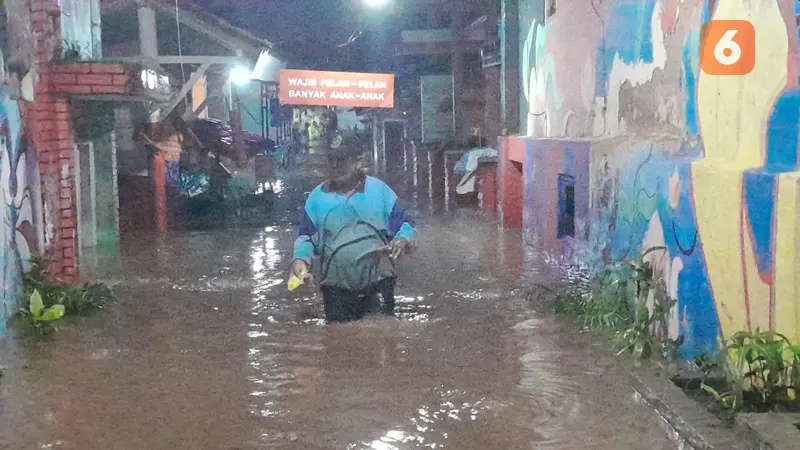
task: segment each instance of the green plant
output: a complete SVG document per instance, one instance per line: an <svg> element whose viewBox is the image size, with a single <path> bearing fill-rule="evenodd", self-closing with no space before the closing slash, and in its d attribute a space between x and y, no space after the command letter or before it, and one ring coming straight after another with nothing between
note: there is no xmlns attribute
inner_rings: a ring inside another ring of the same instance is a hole
<svg viewBox="0 0 800 450"><path fill-rule="evenodd" d="M634 357L637 362L646 359L658 359L675 360L677 356L677 351L682 342L681 338L674 340L669 339L667 331L667 323L670 310L676 302L668 296L663 280L657 280L655 284L650 285L649 290L642 294L643 299L637 299L634 318L629 327L617 333L617 342L620 347L618 354L628 353ZM647 298L652 295L652 307L647 307Z"/></svg>
<svg viewBox="0 0 800 450"><path fill-rule="evenodd" d="M588 276L583 272L572 273L565 293L559 295L548 289L538 289L529 294L529 300L538 293L537 299L544 293L549 295L548 305L553 313L577 318L585 328L606 329L616 331L616 342L620 347L619 354L630 353L639 365L641 360L654 358L672 360L677 359L677 350L683 339L671 340L668 336L668 321L670 310L676 303L668 294L665 283L657 277L651 263L644 259L652 252L665 250L665 247L652 247L634 257L611 263L592 276Z"/></svg>
<svg viewBox="0 0 800 450"><path fill-rule="evenodd" d="M38 290L34 290L30 296L27 305L19 311L20 317L28 320L24 321L31 326L39 335L46 335L58 330L54 323L63 317L65 312L65 307L62 305L54 305L50 307L46 307Z"/></svg>
<svg viewBox="0 0 800 450"><path fill-rule="evenodd" d="M668 321L669 313L675 302L669 295L663 279L658 278L650 262L645 260L646 256L655 251L663 251L666 247L652 247L626 262L629 276L628 288L632 295L633 312L632 321L629 327L617 333L617 342L620 347L619 354L628 353L634 357L638 365L641 360L657 358L656 359L674 360L677 356L677 350L683 339L671 340L668 336Z"/></svg>
<svg viewBox="0 0 800 450"><path fill-rule="evenodd" d="M583 327L591 329L616 329L625 324L628 319L628 314L626 309L623 304L602 300L596 300L590 295L583 295L571 294L569 295L560 295L556 296L551 300L550 305L551 310L554 314L574 317L579 320Z"/></svg>
<svg viewBox="0 0 800 450"><path fill-rule="evenodd" d="M33 289L32 287L46 282L46 281L51 279L51 275L48 268L48 262L43 256L33 256L30 261L29 268L23 275L23 283L26 288L31 286L31 294Z"/></svg>
<svg viewBox="0 0 800 450"><path fill-rule="evenodd" d="M43 300L45 307L64 305L66 315L76 315L85 314L102 307L114 298L113 285L101 283L86 283L82 285L77 285L65 283L56 280L52 277L47 268L47 261L40 257L32 259L30 268L23 278L24 285L23 290L26 295L30 295L34 292L39 292Z"/></svg>
<svg viewBox="0 0 800 450"><path fill-rule="evenodd" d="M82 49L79 43L75 41L64 40L62 43L62 53L55 63L63 64L67 64L77 62L82 60Z"/></svg>
<svg viewBox="0 0 800 450"><path fill-rule="evenodd" d="M728 384L728 390L721 392L703 382L702 389L712 395L721 406L731 411L747 410L754 411L765 411L785 409L796 410L800 407L796 394L800 388L800 346L792 345L784 335L771 331L739 332L728 340L719 358L719 363L722 367Z"/></svg>
<svg viewBox="0 0 800 450"><path fill-rule="evenodd" d="M585 271L572 271L566 276L567 280L566 288L563 293L557 293L546 287L539 285L528 295L528 301L540 301L545 296L545 303L554 314L576 318L584 328L599 329L617 329L626 324L629 320L630 315L627 304L627 279L625 271L626 265L619 263L614 263L604 268L597 273L591 276Z"/></svg>

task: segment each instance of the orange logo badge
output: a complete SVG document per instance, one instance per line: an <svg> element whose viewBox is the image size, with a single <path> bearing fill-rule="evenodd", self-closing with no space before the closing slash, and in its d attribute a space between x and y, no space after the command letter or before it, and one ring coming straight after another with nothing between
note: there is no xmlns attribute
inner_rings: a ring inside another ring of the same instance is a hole
<svg viewBox="0 0 800 450"><path fill-rule="evenodd" d="M701 69L706 73L712 75L748 75L755 67L755 28L748 20L712 20L703 25L700 54L700 61Z"/></svg>

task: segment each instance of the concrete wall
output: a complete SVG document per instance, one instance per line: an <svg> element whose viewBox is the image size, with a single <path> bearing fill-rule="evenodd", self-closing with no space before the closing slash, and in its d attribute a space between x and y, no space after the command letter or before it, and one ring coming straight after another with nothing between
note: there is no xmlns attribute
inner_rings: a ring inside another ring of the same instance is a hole
<svg viewBox="0 0 800 450"><path fill-rule="evenodd" d="M650 255L678 303L671 317L670 334L686 337L680 354L687 358L715 351L719 335L727 337L740 330L773 329L800 343L800 155L797 148L800 125L800 93L798 75L796 10L800 2L785 0L684 0L559 0L555 13L548 17L538 8L524 8L523 4L539 5L539 1L519 0L523 46L520 58L523 92L522 137L503 139L505 167L521 163L525 189L522 209L510 198L501 198L501 209L513 212L504 222L514 224L517 214L524 214L525 235L563 261L596 268L650 246L665 246L668 250ZM699 69L700 25L711 18L751 20L756 30L756 67L750 74L741 76L712 76ZM575 171L575 238L554 238L558 174Z"/></svg>

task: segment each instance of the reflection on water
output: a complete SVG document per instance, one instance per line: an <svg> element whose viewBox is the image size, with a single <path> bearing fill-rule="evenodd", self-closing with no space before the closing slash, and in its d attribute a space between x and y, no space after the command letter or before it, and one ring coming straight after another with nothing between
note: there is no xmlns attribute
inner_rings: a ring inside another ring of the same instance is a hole
<svg viewBox="0 0 800 450"><path fill-rule="evenodd" d="M566 331L554 321L537 317L522 300L523 278L548 278L548 268L530 264L514 233L498 233L493 224L457 212L446 218L426 218L420 225L420 242L412 259L401 262L396 317L374 316L352 324L324 325L319 296L307 287L289 293L284 284L294 236L288 227L173 234L160 242L149 236L130 236L123 249L125 270L119 302L101 314L64 329L53 341L40 343L8 339L0 343L0 360L9 372L0 385L0 448L127 449L458 449L669 449L657 423L630 401L627 387L617 384L614 365L581 336Z"/></svg>

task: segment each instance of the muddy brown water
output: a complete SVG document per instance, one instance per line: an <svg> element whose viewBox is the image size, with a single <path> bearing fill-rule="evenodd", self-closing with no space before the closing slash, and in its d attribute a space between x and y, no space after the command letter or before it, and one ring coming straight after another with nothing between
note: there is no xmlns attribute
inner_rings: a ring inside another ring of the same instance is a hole
<svg viewBox="0 0 800 450"><path fill-rule="evenodd" d="M96 315L64 326L53 340L39 342L6 337L0 344L0 360L8 372L0 384L0 448L6 449L442 449L672 449L651 411L635 402L621 370L601 347L553 319L540 314L523 299L524 280L544 279L552 275L529 261L517 233L497 231L495 225L468 213L423 220L417 252L402 263L397 318L371 317L354 324L325 325L315 291L304 288L289 294L284 281L294 236L291 230L279 226L250 230L173 233L160 239L150 235L127 235L123 248L123 282L117 303Z"/></svg>

